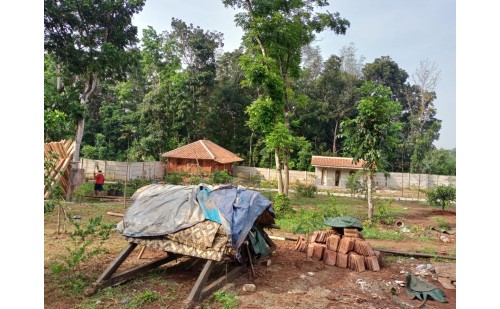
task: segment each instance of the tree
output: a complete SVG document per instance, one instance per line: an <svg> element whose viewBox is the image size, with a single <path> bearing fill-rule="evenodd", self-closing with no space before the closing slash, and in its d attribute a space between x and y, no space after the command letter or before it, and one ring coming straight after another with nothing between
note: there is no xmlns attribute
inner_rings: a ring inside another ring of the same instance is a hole
<svg viewBox="0 0 500 309"><path fill-rule="evenodd" d="M422 163L423 167L423 172L428 174L441 175L449 175L456 176L456 149L449 150L443 149L430 150L432 151L427 153Z"/></svg>
<svg viewBox="0 0 500 309"><path fill-rule="evenodd" d="M318 13L313 10L329 5L327 1L321 0L290 1L274 0L223 0L224 5L243 10L236 17L236 23L244 30L243 43L246 48L246 55L242 57L241 63L246 75L247 85L258 87L259 96L248 109L249 117L249 125L252 130L258 130L265 135L283 136L280 134L285 132L280 124L284 124L286 128L290 128L290 117L293 112L293 105L296 98L292 88L293 82L300 76L301 50L315 39L315 34L327 29L332 29L337 34L344 34L350 24L346 19L340 18L339 13ZM288 194L288 161L290 154L289 143L281 144L275 143L275 160L278 177L278 194ZM276 139L268 137L268 142ZM279 138L278 140L288 140L288 138ZM286 177L283 179L282 169Z"/></svg>
<svg viewBox="0 0 500 309"><path fill-rule="evenodd" d="M449 186L439 185L434 188L428 192L428 201L431 205L440 206L443 211L447 205L448 207L452 201L453 203L456 199L456 188L452 186Z"/></svg>
<svg viewBox="0 0 500 309"><path fill-rule="evenodd" d="M372 220L374 209L371 199L372 179L376 171L385 171L388 162L387 158L390 151L398 146L398 141L397 136L401 129L401 123L397 120L400 114L401 108L400 104L391 100L391 93L390 88L367 81L360 88L362 98L357 105L358 116L353 119L344 120L340 125L341 133L340 135L343 139L344 153L353 157L354 164L364 159L363 167L368 173L366 178L367 182L368 219Z"/></svg>
<svg viewBox="0 0 500 309"><path fill-rule="evenodd" d="M80 88L80 103L85 107L98 84L100 78L123 78L130 59L127 49L131 49L137 41L137 27L132 26L132 16L141 11L145 3L144 0L115 1L111 0L95 1L73 0L44 0L44 50L54 56L56 63L64 67L73 77L73 86ZM75 148L72 160L68 191L66 198L72 200L79 160L81 142L83 137L85 120L83 113L76 117L77 128L75 136Z"/></svg>

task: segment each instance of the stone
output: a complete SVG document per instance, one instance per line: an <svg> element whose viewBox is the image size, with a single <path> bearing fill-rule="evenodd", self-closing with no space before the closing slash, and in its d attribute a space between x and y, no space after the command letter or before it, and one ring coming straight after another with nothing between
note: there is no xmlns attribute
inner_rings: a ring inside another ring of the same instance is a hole
<svg viewBox="0 0 500 309"><path fill-rule="evenodd" d="M243 285L243 291L248 292L255 292L256 288L257 287L253 284L247 284Z"/></svg>

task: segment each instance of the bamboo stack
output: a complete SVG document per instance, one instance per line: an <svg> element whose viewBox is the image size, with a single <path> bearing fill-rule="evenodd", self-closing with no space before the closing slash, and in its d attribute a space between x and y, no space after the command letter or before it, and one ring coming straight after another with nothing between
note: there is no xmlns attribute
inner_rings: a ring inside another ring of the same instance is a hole
<svg viewBox="0 0 500 309"><path fill-rule="evenodd" d="M44 144L44 159L50 158L52 153L57 156L54 160L55 167L54 170L50 171L50 175L48 175L52 182L44 187L44 199L48 199L50 196L50 190L57 183L59 183L64 193L66 194L68 189L69 180L71 165L70 166L71 161L74 151L75 146L75 142L71 140L63 140L59 142L52 142Z"/></svg>

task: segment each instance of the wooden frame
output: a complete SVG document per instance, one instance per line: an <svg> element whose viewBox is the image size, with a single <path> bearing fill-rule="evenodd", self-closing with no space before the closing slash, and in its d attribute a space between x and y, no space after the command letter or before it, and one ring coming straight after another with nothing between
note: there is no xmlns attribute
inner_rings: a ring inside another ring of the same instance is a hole
<svg viewBox="0 0 500 309"><path fill-rule="evenodd" d="M251 251L248 246L248 242L245 242L241 251L243 263L235 267L209 284L208 280L215 266L223 262L199 258L206 261L204 266L188 296L184 302L184 309L193 308L196 303L201 301L207 297L222 286L248 271L248 265L252 266L252 272L254 275L254 264L255 256L251 256ZM92 295L99 289L120 284L142 273L160 266L183 256L182 254L166 252L166 256L157 259L151 262L117 274L115 273L118 269L134 250L138 245L131 241L109 265L93 284L92 288L86 291L86 295ZM266 242L270 247L270 252L275 250L276 246L262 228L258 228L264 236Z"/></svg>

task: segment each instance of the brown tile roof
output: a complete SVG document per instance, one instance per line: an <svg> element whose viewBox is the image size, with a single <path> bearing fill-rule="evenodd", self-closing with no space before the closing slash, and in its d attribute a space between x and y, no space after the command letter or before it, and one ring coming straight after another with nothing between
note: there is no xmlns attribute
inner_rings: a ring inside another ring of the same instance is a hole
<svg viewBox="0 0 500 309"><path fill-rule="evenodd" d="M353 164L352 160L354 159L352 158L338 157L316 156L312 156L311 165L313 166L330 167L349 168L358 169L362 169L362 166L364 162L363 160L359 160L357 164Z"/></svg>
<svg viewBox="0 0 500 309"><path fill-rule="evenodd" d="M174 158L200 159L205 160L213 160L217 162L222 164L244 161L235 154L208 140L200 140L178 148L162 154L162 157Z"/></svg>

